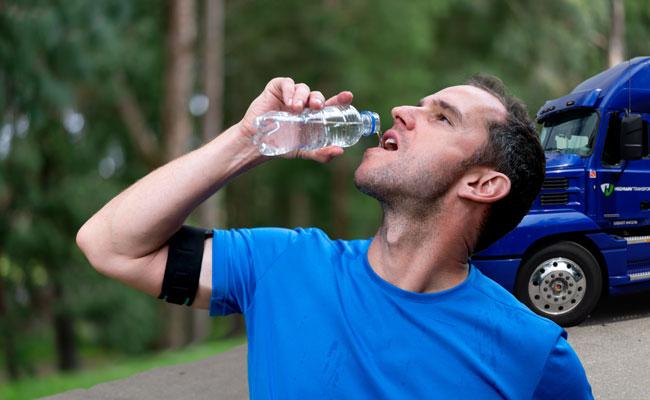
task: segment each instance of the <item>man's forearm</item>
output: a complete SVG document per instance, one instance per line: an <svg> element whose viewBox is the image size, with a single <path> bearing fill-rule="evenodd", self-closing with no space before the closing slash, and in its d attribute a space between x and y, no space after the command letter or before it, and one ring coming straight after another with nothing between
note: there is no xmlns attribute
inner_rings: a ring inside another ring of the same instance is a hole
<svg viewBox="0 0 650 400"><path fill-rule="evenodd" d="M87 243L103 254L113 254L129 258L141 258L160 248L181 225L196 207L220 188L231 178L265 159L250 142L238 132L239 126L235 125L209 143L157 169L141 179L114 198L92 217L81 229L78 236L78 241Z"/></svg>

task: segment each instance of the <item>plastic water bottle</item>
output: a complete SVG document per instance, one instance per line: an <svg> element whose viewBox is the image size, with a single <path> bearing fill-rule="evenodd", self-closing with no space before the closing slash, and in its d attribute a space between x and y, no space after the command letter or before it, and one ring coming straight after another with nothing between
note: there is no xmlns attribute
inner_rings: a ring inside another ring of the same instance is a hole
<svg viewBox="0 0 650 400"><path fill-rule="evenodd" d="M370 111L358 112L352 105L346 106L329 106L319 110L306 109L299 114L277 111L269 112L256 118L255 124L257 131L253 138L253 142L262 154L270 156L283 154L297 150L308 151L330 146L348 147L357 143L362 136L368 136L380 133L380 119L378 114Z"/></svg>

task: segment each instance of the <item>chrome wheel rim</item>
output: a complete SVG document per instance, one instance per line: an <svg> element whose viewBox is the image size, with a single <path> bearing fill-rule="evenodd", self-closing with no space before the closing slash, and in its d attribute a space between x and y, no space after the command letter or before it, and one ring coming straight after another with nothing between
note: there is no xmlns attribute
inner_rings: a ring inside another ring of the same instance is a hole
<svg viewBox="0 0 650 400"><path fill-rule="evenodd" d="M578 306L583 299L587 288L587 282L582 268L575 261L562 257L556 257L543 262L536 267L529 280L528 287L528 292L530 300L535 307L546 314L557 315L565 314Z"/></svg>

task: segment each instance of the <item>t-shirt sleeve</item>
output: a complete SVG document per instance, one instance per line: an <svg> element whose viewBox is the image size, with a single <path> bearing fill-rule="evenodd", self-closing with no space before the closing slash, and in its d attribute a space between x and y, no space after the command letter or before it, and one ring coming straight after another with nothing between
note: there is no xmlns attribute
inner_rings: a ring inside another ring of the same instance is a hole
<svg viewBox="0 0 650 400"><path fill-rule="evenodd" d="M245 312L253 299L257 284L278 258L298 236L298 232L293 230L278 228L257 228L253 229L213 230L212 255L212 288L209 312L211 316Z"/></svg>
<svg viewBox="0 0 650 400"><path fill-rule="evenodd" d="M560 335L556 344L548 356L542 376L534 394L533 399L578 400L589 399L593 399L592 390L583 367L577 355L567 342L564 335Z"/></svg>

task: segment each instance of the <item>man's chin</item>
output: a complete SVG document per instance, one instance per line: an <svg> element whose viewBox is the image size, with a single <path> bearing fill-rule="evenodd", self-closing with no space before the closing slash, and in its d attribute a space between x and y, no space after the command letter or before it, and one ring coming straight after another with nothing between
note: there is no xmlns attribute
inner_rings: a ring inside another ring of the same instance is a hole
<svg viewBox="0 0 650 400"><path fill-rule="evenodd" d="M377 198L374 191L369 186L358 183L355 179L355 182L354 182L357 189L361 192L371 197L376 198Z"/></svg>
<svg viewBox="0 0 650 400"><path fill-rule="evenodd" d="M362 165L360 165L355 172L354 177L354 184L357 189L363 193L369 195L373 197L371 187L373 186L368 181L367 176L363 173L362 169Z"/></svg>
<svg viewBox="0 0 650 400"><path fill-rule="evenodd" d="M368 176L360 173L359 168L355 174L354 183L357 189L363 193L369 196L374 198L380 202L384 202L389 194L389 188L386 187L386 185L379 182L374 181Z"/></svg>

